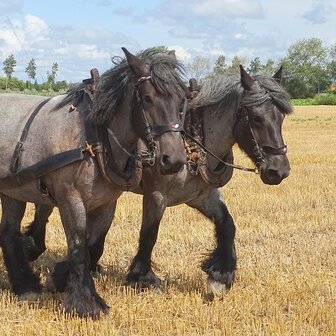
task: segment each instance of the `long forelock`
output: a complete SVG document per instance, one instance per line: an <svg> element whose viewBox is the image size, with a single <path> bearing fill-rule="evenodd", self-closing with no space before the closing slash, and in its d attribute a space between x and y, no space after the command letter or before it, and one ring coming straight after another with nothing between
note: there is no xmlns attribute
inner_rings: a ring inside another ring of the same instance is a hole
<svg viewBox="0 0 336 336"><path fill-rule="evenodd" d="M156 90L161 94L166 96L170 96L173 94L177 94L181 96L185 91L185 85L183 82L182 78L185 77L185 71L183 65L179 62L173 57L166 54L161 53L153 55L150 61L151 81Z"/></svg>
<svg viewBox="0 0 336 336"><path fill-rule="evenodd" d="M261 87L266 90L271 97L271 98L273 102L278 108L282 113L289 114L294 110L290 101L290 96L288 92L273 78L268 76L262 75L258 75L254 77L258 82Z"/></svg>

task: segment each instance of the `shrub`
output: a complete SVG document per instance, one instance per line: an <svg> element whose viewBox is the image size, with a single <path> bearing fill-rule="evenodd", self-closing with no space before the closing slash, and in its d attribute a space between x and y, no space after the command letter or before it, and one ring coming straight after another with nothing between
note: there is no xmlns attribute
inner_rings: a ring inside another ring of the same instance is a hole
<svg viewBox="0 0 336 336"><path fill-rule="evenodd" d="M332 94L324 93L323 94L319 94L314 97L313 101L313 105L336 105L336 94Z"/></svg>
<svg viewBox="0 0 336 336"><path fill-rule="evenodd" d="M295 106L302 106L313 105L313 98L298 98L296 99L291 99L291 103Z"/></svg>

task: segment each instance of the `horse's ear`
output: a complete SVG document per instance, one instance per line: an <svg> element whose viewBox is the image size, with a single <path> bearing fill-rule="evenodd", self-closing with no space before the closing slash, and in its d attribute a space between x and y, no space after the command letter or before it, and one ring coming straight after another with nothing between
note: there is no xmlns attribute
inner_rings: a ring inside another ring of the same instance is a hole
<svg viewBox="0 0 336 336"><path fill-rule="evenodd" d="M169 52L168 50L168 55L171 56L176 59L176 54L175 50L170 50Z"/></svg>
<svg viewBox="0 0 336 336"><path fill-rule="evenodd" d="M256 83L254 79L246 72L242 65L240 65L240 71L241 81L241 85L242 85L244 89L249 91L252 90Z"/></svg>
<svg viewBox="0 0 336 336"><path fill-rule="evenodd" d="M128 63L135 75L140 77L141 76L146 75L148 71L145 70L147 70L147 66L145 62L131 53L124 47L120 48L122 49L125 55L126 59Z"/></svg>
<svg viewBox="0 0 336 336"><path fill-rule="evenodd" d="M282 77L283 65L281 65L278 71L272 76L274 80L278 82L279 84L281 81Z"/></svg>

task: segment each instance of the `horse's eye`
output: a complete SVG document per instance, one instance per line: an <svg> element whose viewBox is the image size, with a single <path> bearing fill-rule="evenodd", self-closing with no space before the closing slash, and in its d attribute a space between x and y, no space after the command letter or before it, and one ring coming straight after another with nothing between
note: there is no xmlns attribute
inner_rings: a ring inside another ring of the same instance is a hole
<svg viewBox="0 0 336 336"><path fill-rule="evenodd" d="M143 101L149 104L153 104L153 100L151 96L149 95L143 95Z"/></svg>
<svg viewBox="0 0 336 336"><path fill-rule="evenodd" d="M253 122L257 124L261 124L263 122L264 118L261 116L253 116L252 118Z"/></svg>

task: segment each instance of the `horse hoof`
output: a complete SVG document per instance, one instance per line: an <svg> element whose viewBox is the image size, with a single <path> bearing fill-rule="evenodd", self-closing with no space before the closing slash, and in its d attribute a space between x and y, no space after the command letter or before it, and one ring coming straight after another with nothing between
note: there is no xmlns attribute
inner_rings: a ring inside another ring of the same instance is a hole
<svg viewBox="0 0 336 336"><path fill-rule="evenodd" d="M18 297L19 301L34 302L38 301L40 297L40 293L39 292L29 291L31 292L26 292L19 295Z"/></svg>
<svg viewBox="0 0 336 336"><path fill-rule="evenodd" d="M149 289L154 291L158 293L161 292L160 288L161 284L161 280L152 272L149 272L145 275L140 275L135 276L134 273L132 276L128 274L125 284L130 287L134 289L140 290L144 290Z"/></svg>
<svg viewBox="0 0 336 336"><path fill-rule="evenodd" d="M77 316L83 318L91 318L95 320L99 318L104 314L108 314L109 307L101 297L96 293L93 295L86 291L80 298L76 298L71 294L66 297L64 304L65 309L65 313L71 316Z"/></svg>
<svg viewBox="0 0 336 336"><path fill-rule="evenodd" d="M159 295L163 294L162 290L158 287L154 287L153 290L154 293Z"/></svg>
<svg viewBox="0 0 336 336"><path fill-rule="evenodd" d="M211 293L216 297L221 297L227 293L228 291L228 287L227 289L226 285L211 278L208 278L208 292Z"/></svg>
<svg viewBox="0 0 336 336"><path fill-rule="evenodd" d="M136 291L141 292L149 290L157 294L162 294L162 292L160 288L160 285L155 285L151 283L139 281L137 282L131 282L127 281L123 284L135 290Z"/></svg>

